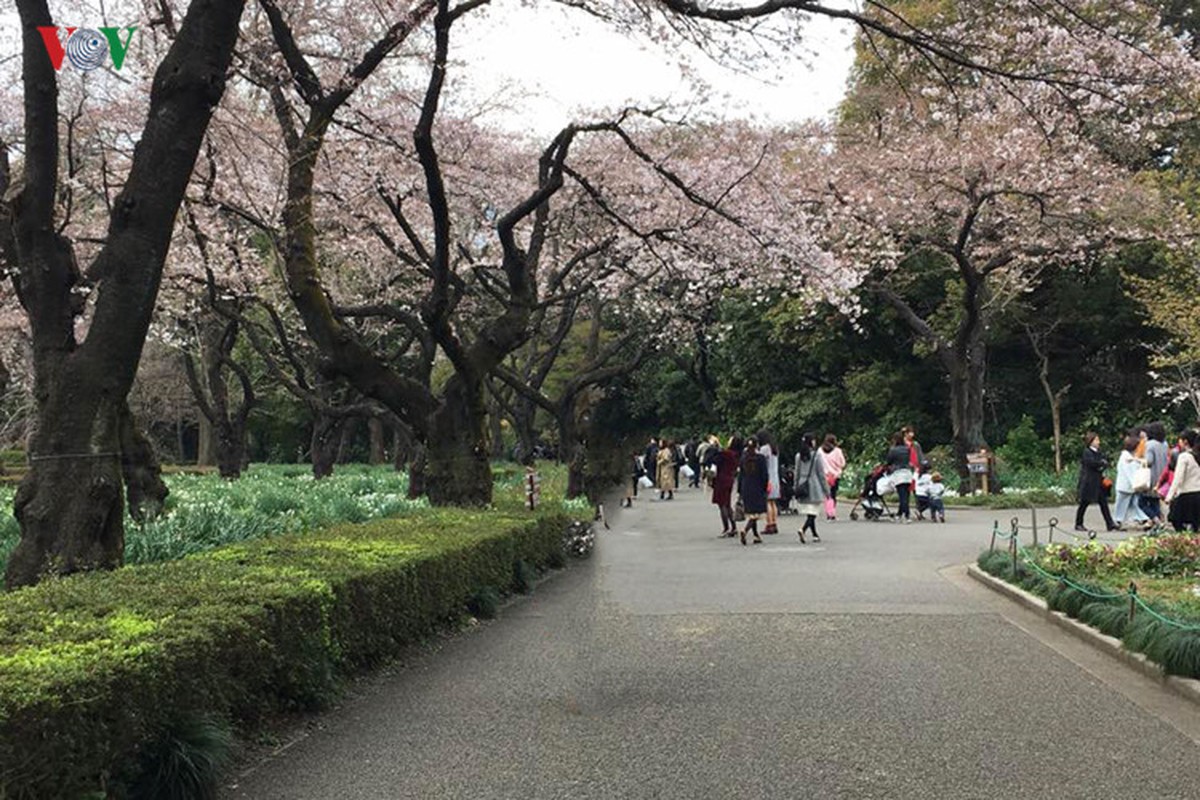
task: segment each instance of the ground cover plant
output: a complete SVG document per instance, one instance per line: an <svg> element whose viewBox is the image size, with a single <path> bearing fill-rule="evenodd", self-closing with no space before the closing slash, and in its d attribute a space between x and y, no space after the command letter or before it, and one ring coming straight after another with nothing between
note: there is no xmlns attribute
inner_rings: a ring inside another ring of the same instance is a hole
<svg viewBox="0 0 1200 800"><path fill-rule="evenodd" d="M431 513L427 499L408 499L408 475L386 466L347 465L320 481L314 480L307 465L253 465L239 480L226 481L213 474L169 474L164 477L170 491L162 515L144 524L126 519L125 564L150 563L178 558L228 544L280 534L297 533L344 522L363 522L374 519ZM493 508L506 511L519 511L525 504L524 469L514 465L496 465ZM555 507L582 513L587 501L564 501L566 475L561 465L546 463L539 465L542 499ZM19 527L11 512L15 486L0 486L0 573L19 537Z"/></svg>
<svg viewBox="0 0 1200 800"><path fill-rule="evenodd" d="M1168 673L1200 678L1200 536L1186 533L1133 537L1118 543L1096 541L1058 542L1031 548L1018 548L1016 560L1010 550L985 550L977 561L983 570L1043 597L1049 606L1121 640L1127 649L1143 653L1161 665Z"/></svg>

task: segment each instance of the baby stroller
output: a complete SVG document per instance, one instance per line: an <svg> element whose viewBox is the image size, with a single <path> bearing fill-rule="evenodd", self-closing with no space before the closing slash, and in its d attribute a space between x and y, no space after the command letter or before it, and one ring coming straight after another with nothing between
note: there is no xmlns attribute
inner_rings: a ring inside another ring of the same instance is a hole
<svg viewBox="0 0 1200 800"><path fill-rule="evenodd" d="M862 506L864 519L871 521L876 521L883 518L893 518L894 516L879 490L881 481L887 477L887 468L885 464L880 464L871 470L865 480L858 499L852 508L849 515L851 520L858 520L858 508Z"/></svg>
<svg viewBox="0 0 1200 800"><path fill-rule="evenodd" d="M792 506L795 492L794 485L794 471L790 468L783 468L780 472L780 497L776 502L778 513L782 515L796 515L800 512Z"/></svg>

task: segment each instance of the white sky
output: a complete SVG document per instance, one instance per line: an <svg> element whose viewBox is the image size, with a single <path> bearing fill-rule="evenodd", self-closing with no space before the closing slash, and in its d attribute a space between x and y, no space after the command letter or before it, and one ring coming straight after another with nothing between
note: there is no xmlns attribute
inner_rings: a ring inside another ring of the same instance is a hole
<svg viewBox="0 0 1200 800"><path fill-rule="evenodd" d="M503 102L485 116L497 125L542 136L556 132L567 122L596 116L588 113L629 105L650 106L665 102L707 116L756 119L765 122L787 122L826 116L842 98L853 57L851 28L820 17L808 23L803 43L804 56L781 55L772 59L772 68L749 75L720 66L698 53L689 58L694 74L712 89L698 93L681 68L680 59L649 40L637 41L617 34L595 18L548 3L533 8L516 0L496 0L490 8L464 18L453 30L451 78L461 80L478 100L501 97ZM19 20L15 12L0 12L0 59L19 54Z"/></svg>
<svg viewBox="0 0 1200 800"><path fill-rule="evenodd" d="M495 0L487 14L473 14L456 25L451 38L451 57L461 65L451 68L485 96L496 93L513 94L505 87L519 87L527 96L520 100L520 111L499 111L489 117L499 124L546 134L558 131L565 123L587 117L586 111L636 104L648 106L666 101L679 106L701 105L698 110L720 117L757 119L766 122L788 122L826 116L842 98L853 57L851 27L821 17L810 21L805 29L803 56L779 55L768 74L747 75L719 65L699 53L689 60L699 78L713 88L705 97L698 97L675 57L650 40L637 41L614 33L610 27L587 15L547 3L532 8L515 0Z"/></svg>

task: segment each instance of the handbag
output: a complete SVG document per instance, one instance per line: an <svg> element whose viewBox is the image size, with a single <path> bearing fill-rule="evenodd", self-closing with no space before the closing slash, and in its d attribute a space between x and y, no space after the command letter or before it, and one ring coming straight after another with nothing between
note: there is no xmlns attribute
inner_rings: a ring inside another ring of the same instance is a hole
<svg viewBox="0 0 1200 800"><path fill-rule="evenodd" d="M654 482L647 476L643 474L638 480L638 484L643 488L648 489L654 487Z"/></svg>
<svg viewBox="0 0 1200 800"><path fill-rule="evenodd" d="M745 521L745 511L742 499L739 496L734 508L734 521Z"/></svg>
<svg viewBox="0 0 1200 800"><path fill-rule="evenodd" d="M1152 478L1150 468L1146 465L1140 465L1134 471L1131 477L1131 490L1135 493L1142 493L1148 491L1151 487Z"/></svg>

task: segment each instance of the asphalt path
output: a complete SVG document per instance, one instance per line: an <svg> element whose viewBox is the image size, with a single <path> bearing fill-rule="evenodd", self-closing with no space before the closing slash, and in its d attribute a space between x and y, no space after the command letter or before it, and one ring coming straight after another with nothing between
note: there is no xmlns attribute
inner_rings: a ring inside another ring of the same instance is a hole
<svg viewBox="0 0 1200 800"><path fill-rule="evenodd" d="M632 510L608 511L612 530L600 532L595 555L538 586L533 596L509 604L498 619L416 653L403 664L363 684L348 701L288 738L286 746L245 768L225 793L228 798L914 798L1200 798L1200 711L1146 678L969 580L962 567L986 547L992 520L1014 512L949 511L949 523L821 522L822 543L800 545L797 517L782 517L781 533L755 547L716 537L720 521L702 491L681 490L674 501L641 500Z"/></svg>

